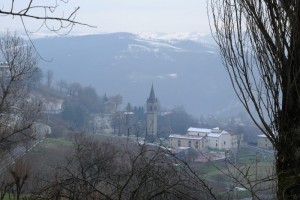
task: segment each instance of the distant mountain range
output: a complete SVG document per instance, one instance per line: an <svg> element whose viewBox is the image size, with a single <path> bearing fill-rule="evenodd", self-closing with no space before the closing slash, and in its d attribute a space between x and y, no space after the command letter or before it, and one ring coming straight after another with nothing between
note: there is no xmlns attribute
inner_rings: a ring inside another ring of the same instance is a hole
<svg viewBox="0 0 300 200"><path fill-rule="evenodd" d="M185 37L176 38L156 37L147 34L139 35L128 33L112 33L108 34L89 35L81 36L51 37L36 39L33 41L40 54L47 60L53 60L50 62L41 61L40 64L43 70L52 70L56 81L61 80L65 80L69 82L78 82L84 85L89 85L95 88L99 94L103 94L112 95L119 94L124 97L123 101L124 105L129 102L133 105L138 105L143 106L150 92L151 84L153 83L156 95L160 102L162 108L172 108L176 106L184 106L187 111L195 116L217 115L228 116L233 115L241 110L240 104L239 104L231 86L228 76L221 62L217 47L212 43L212 39L206 36L197 39L193 38L189 39Z"/></svg>

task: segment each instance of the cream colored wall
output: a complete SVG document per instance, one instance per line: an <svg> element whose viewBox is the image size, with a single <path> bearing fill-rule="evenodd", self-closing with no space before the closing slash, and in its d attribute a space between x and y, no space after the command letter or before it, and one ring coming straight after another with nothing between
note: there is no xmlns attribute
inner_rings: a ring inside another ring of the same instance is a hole
<svg viewBox="0 0 300 200"><path fill-rule="evenodd" d="M257 146L261 148L273 148L273 145L272 144L267 137L258 137L257 140Z"/></svg>
<svg viewBox="0 0 300 200"><path fill-rule="evenodd" d="M232 147L232 138L230 134L222 134L220 137L219 142L220 140L220 144L219 149L224 150L230 150Z"/></svg>
<svg viewBox="0 0 300 200"><path fill-rule="evenodd" d="M208 148L215 149L219 149L220 144L219 143L219 138L215 137L207 137L207 144Z"/></svg>
<svg viewBox="0 0 300 200"><path fill-rule="evenodd" d="M207 137L207 146L212 149L225 150L229 150L237 147L237 136L235 135L225 134L223 134L219 137Z"/></svg>
<svg viewBox="0 0 300 200"><path fill-rule="evenodd" d="M202 132L198 132L190 131L186 134L188 135L195 136L206 137L207 135L207 133Z"/></svg>
<svg viewBox="0 0 300 200"><path fill-rule="evenodd" d="M149 112L151 113L147 113L147 134L152 135L157 135L157 112Z"/></svg>
<svg viewBox="0 0 300 200"><path fill-rule="evenodd" d="M173 148L184 147L191 147L196 150L200 150L201 151L205 149L205 140L203 138L198 140L194 139L184 138L169 138L169 146ZM178 141L180 141L180 146L178 146ZM191 142L189 145L189 141ZM197 144L198 141L198 146Z"/></svg>
<svg viewBox="0 0 300 200"><path fill-rule="evenodd" d="M197 140L195 139L185 138L169 138L169 146L173 148L184 147L191 147L194 149L201 150L201 151L205 149L207 147L212 149L223 150L229 150L235 148L237 148L237 135L225 134L223 134L219 137L208 137ZM180 141L180 146L178 146L178 141ZM195 146L197 146L197 142L198 140L198 148ZM191 141L190 145L189 141Z"/></svg>

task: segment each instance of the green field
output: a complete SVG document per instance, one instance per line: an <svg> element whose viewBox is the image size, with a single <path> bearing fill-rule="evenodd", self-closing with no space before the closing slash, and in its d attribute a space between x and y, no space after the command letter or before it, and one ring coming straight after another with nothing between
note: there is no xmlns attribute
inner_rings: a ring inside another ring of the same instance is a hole
<svg viewBox="0 0 300 200"><path fill-rule="evenodd" d="M273 192L268 188L273 187L272 182L264 180L271 177L273 173L274 161L274 156L268 152L261 151L250 147L242 147L238 153L236 159L234 155L229 155L228 160L222 159L224 160L213 161L206 163L193 163L193 168L198 170L201 177L210 183L213 189L216 193L220 195L220 198L224 198L230 196L233 198L234 194L238 200L243 198L251 197L251 190L255 192L260 195L269 194ZM241 190L234 190L235 187L239 187Z"/></svg>

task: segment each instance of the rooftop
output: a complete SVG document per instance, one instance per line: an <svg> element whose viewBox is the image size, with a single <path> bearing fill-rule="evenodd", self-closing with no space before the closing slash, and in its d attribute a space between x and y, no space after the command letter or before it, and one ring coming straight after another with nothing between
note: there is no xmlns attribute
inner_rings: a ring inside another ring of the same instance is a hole
<svg viewBox="0 0 300 200"><path fill-rule="evenodd" d="M156 103L157 101L156 97L155 96L153 85L152 83L152 85L149 97L147 100L148 103Z"/></svg>
<svg viewBox="0 0 300 200"><path fill-rule="evenodd" d="M258 136L256 137L267 138L267 136L263 134L259 135L256 135Z"/></svg>
<svg viewBox="0 0 300 200"><path fill-rule="evenodd" d="M200 140L204 137L196 136L182 135L176 134L172 134L168 137L170 138L174 138L187 139L196 140Z"/></svg>
<svg viewBox="0 0 300 200"><path fill-rule="evenodd" d="M223 130L220 130L219 127L214 128L212 129L202 128L198 128L190 127L187 131L190 133L187 134L191 136L194 135L192 136L196 135L191 133L190 132L203 133L207 133L205 134L209 137L219 137L223 134L228 134L228 132Z"/></svg>
<svg viewBox="0 0 300 200"><path fill-rule="evenodd" d="M203 128L197 128L191 127L186 131L191 132L196 132L207 133L211 133L211 129Z"/></svg>

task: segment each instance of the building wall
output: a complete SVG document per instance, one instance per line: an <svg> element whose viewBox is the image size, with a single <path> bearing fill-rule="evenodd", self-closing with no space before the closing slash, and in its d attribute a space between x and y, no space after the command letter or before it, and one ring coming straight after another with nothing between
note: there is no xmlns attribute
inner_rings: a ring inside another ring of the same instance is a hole
<svg viewBox="0 0 300 200"><path fill-rule="evenodd" d="M207 133L205 132L200 132L190 131L186 134L188 135L195 136L206 137L207 135Z"/></svg>
<svg viewBox="0 0 300 200"><path fill-rule="evenodd" d="M208 136L207 139L207 146L212 149L223 150L229 150L235 148L237 148L237 137L236 135L226 134L222 134L218 137L212 137Z"/></svg>
<svg viewBox="0 0 300 200"><path fill-rule="evenodd" d="M181 138L176 138L173 137L169 138L169 146L173 148L186 147L190 147L194 149L199 151L203 151L204 150L206 146L205 141L203 138L199 139Z"/></svg>
<svg viewBox="0 0 300 200"><path fill-rule="evenodd" d="M208 148L215 149L219 149L220 144L219 143L219 138L215 137L207 137L207 144Z"/></svg>
<svg viewBox="0 0 300 200"><path fill-rule="evenodd" d="M261 148L272 149L273 147L272 143L270 142L268 138L264 135L258 135L257 140L257 146Z"/></svg>
<svg viewBox="0 0 300 200"><path fill-rule="evenodd" d="M238 141L239 137L240 137L242 136L235 135L231 135L231 148L238 148ZM242 140L242 138L239 139Z"/></svg>
<svg viewBox="0 0 300 200"><path fill-rule="evenodd" d="M229 150L233 148L232 141L232 136L229 134L222 134L220 137L220 149L225 150Z"/></svg>

